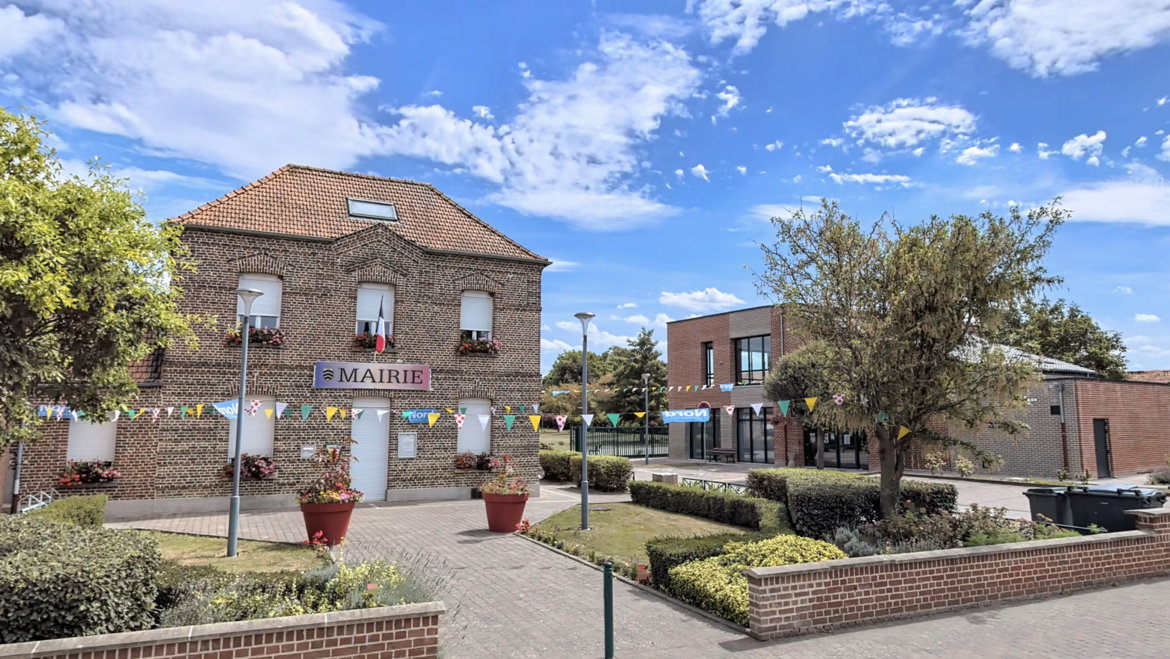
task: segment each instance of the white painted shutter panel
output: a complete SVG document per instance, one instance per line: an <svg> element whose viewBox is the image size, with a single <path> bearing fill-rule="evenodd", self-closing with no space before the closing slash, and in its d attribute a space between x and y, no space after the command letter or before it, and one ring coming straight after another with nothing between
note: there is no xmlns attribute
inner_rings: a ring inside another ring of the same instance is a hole
<svg viewBox="0 0 1170 659"><path fill-rule="evenodd" d="M276 276L261 274L241 274L239 280L239 288L260 290L263 294L252 303L251 316L261 316L280 317L282 290L282 282ZM237 294L237 316L243 315L243 303Z"/></svg>
<svg viewBox="0 0 1170 659"><path fill-rule="evenodd" d="M104 423L95 423L86 418L81 418L75 421L69 421L70 426L67 443L67 460L82 461L113 461L115 456L116 432L117 421L108 421Z"/></svg>
<svg viewBox="0 0 1170 659"><path fill-rule="evenodd" d="M356 443L351 446L351 453L356 459L351 465L351 474L354 488L364 493L367 500L376 501L385 499L388 479L388 470L390 414L377 415L379 410L388 411L389 401L383 398L358 398L353 401L353 407L364 410L360 419L354 419L352 423L352 437Z"/></svg>
<svg viewBox="0 0 1170 659"><path fill-rule="evenodd" d="M460 330L492 331L492 298L488 293L479 291L465 291L462 300Z"/></svg>
<svg viewBox="0 0 1170 659"><path fill-rule="evenodd" d="M262 455L273 457L275 426L275 398L268 396L258 396L246 395L242 412L243 418L243 438L241 452L251 455ZM228 420L229 428L228 459L234 458L236 428L237 420ZM261 400L262 402L256 415L250 417L247 412L252 400ZM268 418L266 412L267 408L273 410L272 418Z"/></svg>
<svg viewBox="0 0 1170 659"><path fill-rule="evenodd" d="M391 334L394 302L394 291L391 285L364 283L359 285L357 299L357 313L356 320L361 321L377 321L379 307L381 303L386 324L387 334Z"/></svg>
<svg viewBox="0 0 1170 659"><path fill-rule="evenodd" d="M478 415L490 415L490 401L482 399L465 399L458 402L459 412L465 407L467 416L462 429L458 431L457 452L461 453L470 451L476 454L490 452L490 437L491 423L486 430L482 428L477 418Z"/></svg>

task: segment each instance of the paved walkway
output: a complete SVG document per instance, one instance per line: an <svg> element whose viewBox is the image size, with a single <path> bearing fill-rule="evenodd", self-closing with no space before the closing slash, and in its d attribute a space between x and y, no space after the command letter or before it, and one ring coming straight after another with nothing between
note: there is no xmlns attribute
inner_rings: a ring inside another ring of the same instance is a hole
<svg viewBox="0 0 1170 659"><path fill-rule="evenodd" d="M441 581L440 595L451 610L444 621L443 648L445 657L602 657L601 573L516 536L487 533L482 501L464 501L406 505L362 505L355 513L346 555L355 558L384 556L427 569ZM1164 611L1170 606L1170 581L1133 585L1056 599L764 644L620 582L614 590L618 656L662 658L711 657L973 657L1158 656L1163 650ZM256 511L241 515L241 537L298 543L304 539L303 523L298 511ZM225 536L227 513L216 515L185 515L109 525ZM541 498L529 500L526 516L535 521L576 504L577 489L544 486ZM624 496L594 494L591 500L600 503L622 500Z"/></svg>

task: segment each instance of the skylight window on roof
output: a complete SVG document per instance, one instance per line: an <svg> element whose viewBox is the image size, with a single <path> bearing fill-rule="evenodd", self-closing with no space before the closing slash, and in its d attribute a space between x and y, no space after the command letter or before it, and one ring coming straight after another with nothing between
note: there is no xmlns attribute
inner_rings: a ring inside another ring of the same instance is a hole
<svg viewBox="0 0 1170 659"><path fill-rule="evenodd" d="M350 198L347 200L349 213L350 217L355 217L373 219L387 221L397 221L398 219L394 203Z"/></svg>

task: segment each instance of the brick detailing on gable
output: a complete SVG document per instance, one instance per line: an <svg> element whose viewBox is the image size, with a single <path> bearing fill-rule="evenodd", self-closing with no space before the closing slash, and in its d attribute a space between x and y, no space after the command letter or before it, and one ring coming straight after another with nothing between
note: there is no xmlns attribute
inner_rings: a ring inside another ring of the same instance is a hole
<svg viewBox="0 0 1170 659"><path fill-rule="evenodd" d="M398 286L401 274L388 263L380 259L371 260L346 268L356 283L377 283Z"/></svg>
<svg viewBox="0 0 1170 659"><path fill-rule="evenodd" d="M232 272L239 274L266 274L284 278L286 263L266 252L258 252L235 260L231 262Z"/></svg>
<svg viewBox="0 0 1170 659"><path fill-rule="evenodd" d="M470 290L490 292L494 295L499 292L500 286L497 282L488 277L481 272L476 272L471 274L455 278L455 288L461 292Z"/></svg>

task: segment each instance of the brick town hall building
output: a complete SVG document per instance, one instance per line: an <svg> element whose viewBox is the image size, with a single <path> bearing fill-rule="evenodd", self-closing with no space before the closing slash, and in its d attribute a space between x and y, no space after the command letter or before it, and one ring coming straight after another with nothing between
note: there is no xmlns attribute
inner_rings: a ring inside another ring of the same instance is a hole
<svg viewBox="0 0 1170 659"><path fill-rule="evenodd" d="M218 318L218 328L194 327L200 343L195 351L176 345L138 368L142 387L133 407L173 411L96 425L83 419L46 420L41 427L46 439L26 449L20 490L25 495L54 487L67 460L110 460L122 476L111 483L68 490L109 494L111 516L226 510L231 480L221 475L234 441L235 425L211 406L238 397L240 345L222 345L242 310L235 291L245 287L263 291L251 310L253 326L280 328L286 337L282 345L250 343L246 405L259 400L258 414L244 416L243 452L271 456L279 469L273 479L242 481L243 507L292 506L295 489L313 475L309 455L335 439L354 437L353 483L370 501L467 498L491 473L455 469L455 455L466 450L514 456L520 476L536 485L539 439L524 415L507 431L503 409L540 401L539 343L542 269L550 263L495 230L429 184L290 165L171 221L184 225L183 239L198 270L181 281L180 312ZM376 358L373 349L353 347L354 337L375 323L381 305L394 345ZM458 354L457 345L466 334L500 341L500 354ZM342 383L342 373L375 362L390 373L379 382ZM433 427L403 418L403 410L431 410L444 413ZM446 409L467 408L462 430ZM335 372L334 381L315 378L315 369ZM324 412L330 407L347 411L328 420ZM485 430L478 415L492 415ZM307 419L302 420L302 406L312 406Z"/></svg>

